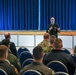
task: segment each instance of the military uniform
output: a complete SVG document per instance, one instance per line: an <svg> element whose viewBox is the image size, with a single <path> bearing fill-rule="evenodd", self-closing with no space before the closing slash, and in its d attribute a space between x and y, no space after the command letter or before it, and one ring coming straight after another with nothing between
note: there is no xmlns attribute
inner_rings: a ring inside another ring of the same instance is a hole
<svg viewBox="0 0 76 75"><path fill-rule="evenodd" d="M27 70L31 69L39 71L42 75L53 75L54 73L54 71L50 69L43 64L38 62L35 62L31 63L31 64L26 66L20 71L20 75L22 75L23 72Z"/></svg>
<svg viewBox="0 0 76 75"><path fill-rule="evenodd" d="M53 46L50 46L50 43L48 41L44 40L38 44L39 47L40 45L43 49L45 53L49 53L53 48Z"/></svg>
<svg viewBox="0 0 76 75"><path fill-rule="evenodd" d="M1 68L9 75L19 75L17 69L6 61L2 60L0 60L0 68Z"/></svg>
<svg viewBox="0 0 76 75"><path fill-rule="evenodd" d="M65 53L61 50L57 50L53 49L46 57L44 60L44 64L47 65L50 61L57 60L63 63L67 68L70 75L74 75L75 67L74 61L73 60L71 56Z"/></svg>
<svg viewBox="0 0 76 75"><path fill-rule="evenodd" d="M15 45L14 42L10 42L10 49L13 54L17 57L17 50Z"/></svg>
<svg viewBox="0 0 76 75"><path fill-rule="evenodd" d="M17 57L10 52L8 54L8 58L7 58L11 64L15 66L17 69L19 73L20 70L20 65Z"/></svg>
<svg viewBox="0 0 76 75"><path fill-rule="evenodd" d="M45 53L47 53L51 52L54 48L53 46L51 46L47 47L47 49L45 51Z"/></svg>
<svg viewBox="0 0 76 75"><path fill-rule="evenodd" d="M51 35L55 35L56 37L57 39L58 37L58 32L61 32L56 29L59 28L58 24L51 24L49 25L48 26L46 32L50 34ZM51 30L49 30L50 27L54 28Z"/></svg>
<svg viewBox="0 0 76 75"><path fill-rule="evenodd" d="M48 41L44 40L38 44L39 47L40 45L43 49L45 53L50 44Z"/></svg>

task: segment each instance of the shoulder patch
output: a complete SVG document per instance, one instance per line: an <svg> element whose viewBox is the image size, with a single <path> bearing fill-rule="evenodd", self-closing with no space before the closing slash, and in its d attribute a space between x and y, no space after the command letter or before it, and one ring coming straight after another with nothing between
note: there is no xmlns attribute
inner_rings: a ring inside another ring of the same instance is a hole
<svg viewBox="0 0 76 75"><path fill-rule="evenodd" d="M16 68L14 69L17 74L18 72L18 70Z"/></svg>

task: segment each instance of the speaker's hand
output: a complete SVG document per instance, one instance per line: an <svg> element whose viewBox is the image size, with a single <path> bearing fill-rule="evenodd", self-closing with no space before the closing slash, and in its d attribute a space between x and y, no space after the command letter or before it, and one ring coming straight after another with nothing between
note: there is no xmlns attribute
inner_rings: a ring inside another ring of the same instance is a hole
<svg viewBox="0 0 76 75"><path fill-rule="evenodd" d="M50 27L49 30L52 30L53 28L54 27Z"/></svg>

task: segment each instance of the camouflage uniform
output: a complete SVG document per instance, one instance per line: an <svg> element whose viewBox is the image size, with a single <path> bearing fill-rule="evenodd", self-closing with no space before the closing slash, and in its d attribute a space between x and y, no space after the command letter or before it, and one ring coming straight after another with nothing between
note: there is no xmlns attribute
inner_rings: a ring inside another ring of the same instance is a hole
<svg viewBox="0 0 76 75"><path fill-rule="evenodd" d="M40 46L41 46L46 54L47 53L50 51L49 49L50 49L49 45L50 47L50 43L48 41L44 40L37 45ZM49 50L49 51L48 51L48 50Z"/></svg>
<svg viewBox="0 0 76 75"><path fill-rule="evenodd" d="M51 52L54 48L53 46L51 46L47 47L47 49L45 51L45 53L47 53Z"/></svg>

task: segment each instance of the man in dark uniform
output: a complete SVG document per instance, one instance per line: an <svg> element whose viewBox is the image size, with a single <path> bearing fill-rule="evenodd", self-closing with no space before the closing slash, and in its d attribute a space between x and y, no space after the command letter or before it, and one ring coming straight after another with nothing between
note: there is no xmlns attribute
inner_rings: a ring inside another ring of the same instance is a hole
<svg viewBox="0 0 76 75"><path fill-rule="evenodd" d="M70 75L74 75L75 69L75 65L73 60L71 56L63 52L62 49L63 46L62 41L60 38L57 38L54 42L54 48L46 57L44 61L44 64L47 65L50 61L57 60L61 62L67 67L69 74Z"/></svg>
<svg viewBox="0 0 76 75"><path fill-rule="evenodd" d="M13 54L17 57L17 52L16 47L13 41L12 43L10 40L11 38L10 33L6 32L4 35L5 39L9 39L10 43L10 49Z"/></svg>
<svg viewBox="0 0 76 75"><path fill-rule="evenodd" d="M48 26L47 30L45 31L51 35L55 35L57 39L58 37L58 32L60 32L60 28L59 28L58 24L55 23L55 18L53 16L50 20L51 24L49 25Z"/></svg>
<svg viewBox="0 0 76 75"><path fill-rule="evenodd" d="M53 75L54 71L45 66L42 62L44 55L44 54L43 50L41 46L38 46L34 48L33 51L34 62L31 64L26 66L21 70L20 75L22 75L23 72L29 69L31 69L39 71L41 73L43 74L41 75Z"/></svg>
<svg viewBox="0 0 76 75"><path fill-rule="evenodd" d="M4 70L8 75L19 75L17 70L14 66L7 62L8 52L8 48L4 45L0 45L0 68Z"/></svg>

